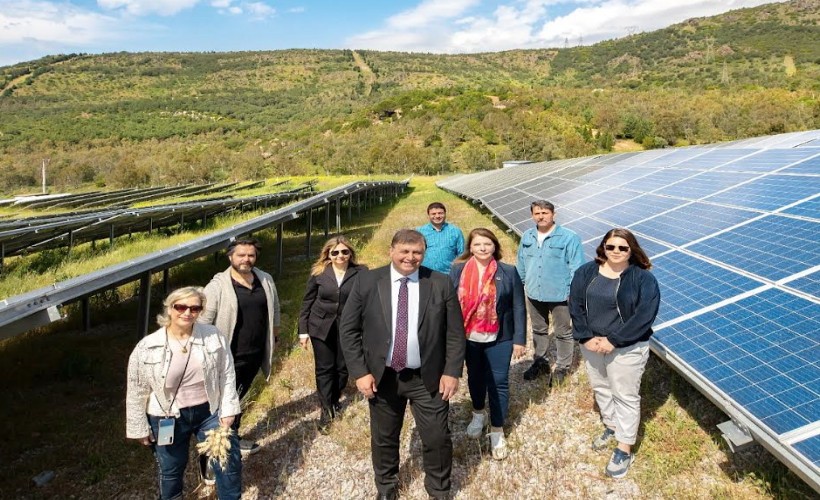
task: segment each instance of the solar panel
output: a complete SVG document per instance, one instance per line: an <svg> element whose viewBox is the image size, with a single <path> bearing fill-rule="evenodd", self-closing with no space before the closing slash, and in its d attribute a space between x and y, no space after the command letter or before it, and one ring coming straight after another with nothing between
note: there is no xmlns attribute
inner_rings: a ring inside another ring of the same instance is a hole
<svg viewBox="0 0 820 500"><path fill-rule="evenodd" d="M753 221L735 229L718 234L688 247L692 251L773 281L779 280L814 267L820 264L820 253L818 249L818 230L820 223L816 222L775 215L769 215Z"/></svg>
<svg viewBox="0 0 820 500"><path fill-rule="evenodd" d="M658 330L656 339L674 350L675 354L704 375L724 393L736 400L764 425L779 435L813 423L807 416L820 409L820 368L817 364L817 354L820 350L820 304L776 289L768 289L759 293L696 316L680 323Z"/></svg>
<svg viewBox="0 0 820 500"><path fill-rule="evenodd" d="M738 171L749 172L771 172L795 163L802 161L811 156L817 154L817 152L809 149L783 150L779 150L773 151L763 151L755 155L744 157L737 161L716 167L716 170Z"/></svg>
<svg viewBox="0 0 820 500"><path fill-rule="evenodd" d="M612 227L627 227L634 231L653 262L653 271L661 287L662 300L651 345L654 351L681 372L720 407L814 487L820 491L820 250L820 130L733 141L726 144L587 157L573 163L567 160L529 164L514 177L517 192L493 198L492 193L505 189L503 174L493 178L493 185L484 184L482 202L519 235L533 226L529 209L530 200L546 199L556 204L556 221L580 234L588 260L603 234ZM438 184L458 192L446 179Z"/></svg>
<svg viewBox="0 0 820 500"><path fill-rule="evenodd" d="M694 202L652 217L631 227L635 231L652 236L663 241L676 245L682 245L697 239L706 237L716 232L730 227L759 215L757 213L745 210L719 206L703 203Z"/></svg>
<svg viewBox="0 0 820 500"><path fill-rule="evenodd" d="M779 175L773 174L752 180L708 197L707 201L768 211L772 211L811 197L817 193L817 185L807 181L806 177L800 176Z"/></svg>

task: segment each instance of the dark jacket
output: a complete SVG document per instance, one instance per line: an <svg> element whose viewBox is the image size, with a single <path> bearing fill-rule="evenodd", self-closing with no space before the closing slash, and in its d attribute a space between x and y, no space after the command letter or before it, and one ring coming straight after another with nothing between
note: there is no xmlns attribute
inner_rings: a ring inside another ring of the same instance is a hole
<svg viewBox="0 0 820 500"><path fill-rule="evenodd" d="M370 271L360 272L346 303L340 323L340 342L350 374L355 380L371 373L378 385L384 373L386 361L392 338L393 314L391 296L390 265ZM460 305L447 276L422 266L419 270L419 308L418 335L421 363L421 376L426 388L431 392L438 392L441 375L461 378L466 348L466 342Z"/></svg>
<svg viewBox="0 0 820 500"><path fill-rule="evenodd" d="M326 341L329 332L340 317L347 298L352 288L355 276L361 271L366 270L366 266L349 266L340 286L337 282L332 265L328 265L320 275L310 277L307 283L306 290L299 316L299 333L308 335Z"/></svg>
<svg viewBox="0 0 820 500"><path fill-rule="evenodd" d="M517 345L526 345L526 311L524 289L516 267L497 261L498 266L495 278L496 282L496 310L498 315L499 327L497 338L498 342L511 340ZM457 293L460 279L465 263L461 262L453 265L450 272L450 279Z"/></svg>
<svg viewBox="0 0 820 500"><path fill-rule="evenodd" d="M650 338L653 332L651 327L658 313L660 301L660 291L657 281L651 272L631 264L621 275L621 280L617 292L617 307L623 323L618 330L608 334L607 338L614 347L625 347ZM577 270L571 284L569 308L572 319L574 338L582 343L594 337L593 332L589 330L587 319L586 293L590 284L599 274L599 265L593 261L585 264Z"/></svg>

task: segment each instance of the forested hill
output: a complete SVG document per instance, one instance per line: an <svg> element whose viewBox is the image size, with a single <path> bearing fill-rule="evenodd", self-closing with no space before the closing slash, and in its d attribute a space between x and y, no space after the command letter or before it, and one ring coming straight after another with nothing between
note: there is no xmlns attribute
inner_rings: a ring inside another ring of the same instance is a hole
<svg viewBox="0 0 820 500"><path fill-rule="evenodd" d="M563 48L462 55L444 55L342 50L299 50L223 53L121 53L97 55L69 54L0 68L0 184L14 191L38 185L37 166L48 157L51 182L62 188L91 183L123 186L320 173L432 173L495 168L508 159L546 160L609 151L627 141L647 148L712 142L786 131L820 128L820 0L794 0L689 21L650 33L639 33L587 47L569 39Z"/></svg>

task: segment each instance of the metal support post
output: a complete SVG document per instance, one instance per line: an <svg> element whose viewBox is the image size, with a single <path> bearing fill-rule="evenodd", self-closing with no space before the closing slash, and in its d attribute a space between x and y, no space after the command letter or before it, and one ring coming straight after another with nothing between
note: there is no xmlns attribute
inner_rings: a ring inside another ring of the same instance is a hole
<svg viewBox="0 0 820 500"><path fill-rule="evenodd" d="M313 220L313 211L311 207L307 211L307 217L306 240L306 248L305 252L307 260L310 260L311 250L311 243Z"/></svg>
<svg viewBox="0 0 820 500"><path fill-rule="evenodd" d="M90 298L85 296L81 301L82 318L83 328L84 331L89 331L91 328L91 321Z"/></svg>
<svg viewBox="0 0 820 500"><path fill-rule="evenodd" d="M163 270L163 296L167 296L169 292L169 269L167 268Z"/></svg>
<svg viewBox="0 0 820 500"><path fill-rule="evenodd" d="M149 316L150 312L151 278L151 271L146 271L140 276L139 299L138 324L138 333L141 338L148 334Z"/></svg>
<svg viewBox="0 0 820 500"><path fill-rule="evenodd" d="M341 198L338 198L334 201L336 201L335 205L336 211L336 234L341 234Z"/></svg>
<svg viewBox="0 0 820 500"><path fill-rule="evenodd" d="M328 201L324 208L325 210L325 220L324 235L325 239L328 239L330 227L330 202Z"/></svg>
<svg viewBox="0 0 820 500"><path fill-rule="evenodd" d="M280 223L277 227L276 237L277 241L277 264L276 273L277 277L281 276L283 271L283 250L284 246L283 237L283 223Z"/></svg>

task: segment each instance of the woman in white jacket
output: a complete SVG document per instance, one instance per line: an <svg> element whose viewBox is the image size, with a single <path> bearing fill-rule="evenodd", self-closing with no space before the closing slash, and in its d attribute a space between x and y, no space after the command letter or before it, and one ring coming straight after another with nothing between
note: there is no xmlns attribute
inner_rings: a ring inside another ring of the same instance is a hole
<svg viewBox="0 0 820 500"><path fill-rule="evenodd" d="M174 291L165 299L163 313L158 316L160 329L142 339L136 346L129 359L126 402L127 436L153 449L158 464L160 499L182 498L184 473L187 464L190 439L194 434L199 442L204 441L206 431L220 427L229 428L240 411L239 399L236 392L233 360L224 336L215 327L196 323L197 317L204 307L206 298L200 287L186 287ZM229 438L230 446L227 459L221 463L211 459L216 481L217 492L219 499L238 499L241 495L241 459L238 438L234 432Z"/></svg>

